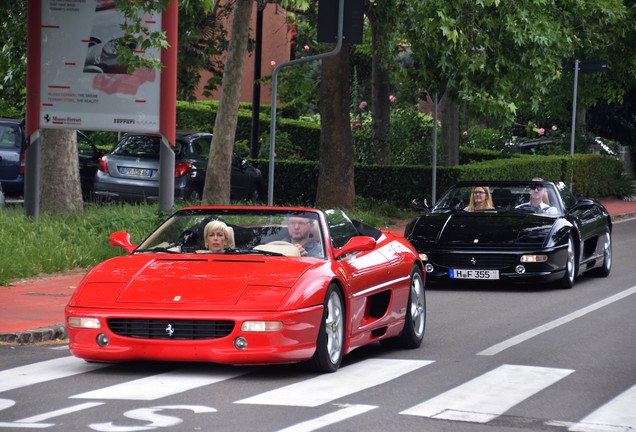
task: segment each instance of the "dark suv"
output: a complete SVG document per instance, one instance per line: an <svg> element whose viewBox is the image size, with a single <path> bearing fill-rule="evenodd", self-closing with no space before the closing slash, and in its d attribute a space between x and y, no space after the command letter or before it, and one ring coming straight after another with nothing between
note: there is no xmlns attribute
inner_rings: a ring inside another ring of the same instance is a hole
<svg viewBox="0 0 636 432"><path fill-rule="evenodd" d="M129 201L155 201L159 200L160 136L152 134L140 134L132 133L125 135L111 151L100 159L99 168L95 176L94 193L96 198ZM175 148L175 199L196 202L201 201L212 138L212 134L203 132L177 131ZM231 175L231 200L261 201L263 182L261 172L234 152L232 160Z"/></svg>
<svg viewBox="0 0 636 432"><path fill-rule="evenodd" d="M25 133L25 120L5 119L0 119L0 180L3 192L7 195L16 196L22 196L24 191L25 164L27 144ZM103 154L89 138L80 131L77 131L77 140L81 186L83 198L91 197L94 177L97 168L99 159Z"/></svg>
<svg viewBox="0 0 636 432"><path fill-rule="evenodd" d="M24 120L6 119L0 119L0 180L3 192L7 195L13 195L22 196L24 187L24 177L26 142L24 131Z"/></svg>

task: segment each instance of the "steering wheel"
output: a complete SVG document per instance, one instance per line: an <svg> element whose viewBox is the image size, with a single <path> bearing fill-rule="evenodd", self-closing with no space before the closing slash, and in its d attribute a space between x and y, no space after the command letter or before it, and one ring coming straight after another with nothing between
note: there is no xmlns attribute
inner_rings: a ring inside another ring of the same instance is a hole
<svg viewBox="0 0 636 432"><path fill-rule="evenodd" d="M296 247L295 245L290 242L279 240L275 240L277 241L272 241L265 244L270 245L274 245L287 246L291 246Z"/></svg>

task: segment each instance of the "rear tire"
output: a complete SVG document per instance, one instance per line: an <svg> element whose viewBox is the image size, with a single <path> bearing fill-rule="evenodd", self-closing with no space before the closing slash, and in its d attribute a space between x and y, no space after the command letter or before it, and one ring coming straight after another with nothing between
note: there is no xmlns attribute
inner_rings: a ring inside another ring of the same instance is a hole
<svg viewBox="0 0 636 432"><path fill-rule="evenodd" d="M604 254L603 262L602 266L594 269L589 272L589 274L599 277L608 277L611 271L612 259L612 247L611 234L608 230L604 235L603 256Z"/></svg>
<svg viewBox="0 0 636 432"><path fill-rule="evenodd" d="M202 191L199 186L193 185L188 190L185 196L185 200L186 202L195 203L200 203L202 199Z"/></svg>
<svg viewBox="0 0 636 432"><path fill-rule="evenodd" d="M316 344L316 350L313 356L308 362L309 367L317 372L330 373L337 371L341 363L344 353L345 315L345 311L343 299L339 289L335 284L331 284L329 287L325 296L323 313Z"/></svg>
<svg viewBox="0 0 636 432"><path fill-rule="evenodd" d="M262 197L261 188L258 184L254 184L256 185L253 185L250 191L248 200L254 203L258 203L262 201Z"/></svg>

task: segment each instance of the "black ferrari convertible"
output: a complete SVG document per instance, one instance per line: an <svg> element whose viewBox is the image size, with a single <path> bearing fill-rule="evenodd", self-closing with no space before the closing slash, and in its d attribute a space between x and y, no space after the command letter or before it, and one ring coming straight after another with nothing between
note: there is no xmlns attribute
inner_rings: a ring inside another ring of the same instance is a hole
<svg viewBox="0 0 636 432"><path fill-rule="evenodd" d="M414 245L424 263L428 281L477 280L504 280L512 282L551 282L563 288L572 288L576 277L585 272L603 277L608 276L611 270L612 256L611 238L612 228L611 218L604 206L595 200L578 197L561 182L531 181L466 181L458 183L448 190L432 209L428 208L425 201L415 199L412 205L425 213L410 222L405 229L405 237Z"/></svg>

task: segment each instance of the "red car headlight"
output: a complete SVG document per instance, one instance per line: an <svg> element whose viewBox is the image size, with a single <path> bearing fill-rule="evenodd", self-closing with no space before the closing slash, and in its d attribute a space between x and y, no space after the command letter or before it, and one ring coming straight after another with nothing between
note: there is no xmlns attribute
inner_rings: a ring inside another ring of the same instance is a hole
<svg viewBox="0 0 636 432"><path fill-rule="evenodd" d="M80 317L68 317L68 323L70 327L75 328L97 329L101 328L101 324L98 318Z"/></svg>
<svg viewBox="0 0 636 432"><path fill-rule="evenodd" d="M248 332L276 332L282 330L284 324L280 321L244 321L241 326L241 331Z"/></svg>

